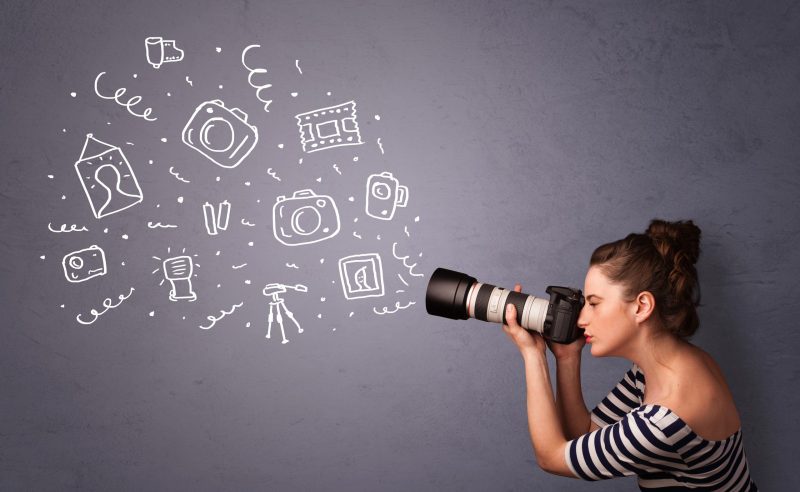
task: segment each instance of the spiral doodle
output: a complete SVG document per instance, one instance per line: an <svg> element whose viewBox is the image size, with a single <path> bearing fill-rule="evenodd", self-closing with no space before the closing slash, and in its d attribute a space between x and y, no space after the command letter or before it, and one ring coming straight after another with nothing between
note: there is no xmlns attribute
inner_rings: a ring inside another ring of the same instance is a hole
<svg viewBox="0 0 800 492"><path fill-rule="evenodd" d="M273 100L262 97L262 92L272 87L272 84L266 83L259 85L253 82L254 76L268 73L266 68L250 68L245 61L246 53L252 48L261 48L258 44L248 45L242 52L241 57L242 64L248 71L248 82L252 87L256 89L256 95L259 100L264 103L264 108L265 112L269 112L269 106Z"/></svg>

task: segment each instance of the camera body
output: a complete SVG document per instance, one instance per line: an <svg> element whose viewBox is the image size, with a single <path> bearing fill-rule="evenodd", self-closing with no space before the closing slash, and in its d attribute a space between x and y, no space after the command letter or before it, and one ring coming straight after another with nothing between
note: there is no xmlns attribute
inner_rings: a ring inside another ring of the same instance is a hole
<svg viewBox="0 0 800 492"><path fill-rule="evenodd" d="M278 196L273 207L273 232L276 239L284 245L293 246L316 243L335 236L340 231L340 222L339 213L335 203L331 197L326 195L318 195L311 189L298 190L289 198Z"/></svg>
<svg viewBox="0 0 800 492"><path fill-rule="evenodd" d="M399 181L389 172L383 172L383 173L371 175L368 179L366 189L366 214L374 218L384 220L389 220L393 218L397 207L406 207L408 200L408 188L399 184Z"/></svg>
<svg viewBox="0 0 800 492"><path fill-rule="evenodd" d="M539 333L546 338L557 343L570 343L580 336L581 330L576 323L585 302L581 290L569 287L549 286L545 291L550 296L549 300L479 282L475 278L465 274L438 267L431 276L426 293L426 309L429 314L454 319L467 319L471 317L485 321L506 323L505 309L508 304L513 304L516 308L517 323L529 331Z"/></svg>
<svg viewBox="0 0 800 492"><path fill-rule="evenodd" d="M210 100L199 105L185 126L182 133L182 141L219 166L225 168L235 168L246 158L255 146L258 140L258 133L257 128L247 122L247 114L238 108L227 108L221 100Z"/></svg>
<svg viewBox="0 0 800 492"><path fill-rule="evenodd" d="M96 245L67 254L62 258L62 263L66 279L70 282L77 283L85 281L95 277L107 274L106 258L103 249Z"/></svg>

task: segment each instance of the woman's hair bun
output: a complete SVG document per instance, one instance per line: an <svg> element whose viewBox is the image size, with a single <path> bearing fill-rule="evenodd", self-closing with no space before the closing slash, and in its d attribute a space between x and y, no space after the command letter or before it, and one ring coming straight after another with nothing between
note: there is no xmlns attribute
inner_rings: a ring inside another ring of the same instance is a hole
<svg viewBox="0 0 800 492"><path fill-rule="evenodd" d="M665 259L672 260L678 255L693 265L697 262L700 254L700 242L701 230L691 220L670 222L658 219L655 219L651 221L646 233L653 241L656 247Z"/></svg>

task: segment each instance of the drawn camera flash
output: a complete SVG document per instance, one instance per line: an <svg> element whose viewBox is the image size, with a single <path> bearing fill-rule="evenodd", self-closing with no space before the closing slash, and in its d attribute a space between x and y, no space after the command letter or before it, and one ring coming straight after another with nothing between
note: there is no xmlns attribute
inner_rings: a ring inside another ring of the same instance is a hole
<svg viewBox="0 0 800 492"><path fill-rule="evenodd" d="M165 278L171 283L171 289L169 297L171 301L185 300L191 302L197 299L196 293L193 290L191 279L193 272L193 267L192 258L186 255L165 259L162 265Z"/></svg>

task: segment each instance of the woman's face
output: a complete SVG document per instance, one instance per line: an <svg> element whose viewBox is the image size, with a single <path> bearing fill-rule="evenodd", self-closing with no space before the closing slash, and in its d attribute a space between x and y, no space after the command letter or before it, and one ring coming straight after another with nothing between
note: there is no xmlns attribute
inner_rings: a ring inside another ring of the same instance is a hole
<svg viewBox="0 0 800 492"><path fill-rule="evenodd" d="M597 356L624 355L626 346L632 341L637 332L637 325L635 321L635 303L624 300L622 286L611 283L598 266L591 266L587 272L584 288L586 303L581 312L577 323L579 327L584 329L587 342L591 344L591 354Z"/></svg>

